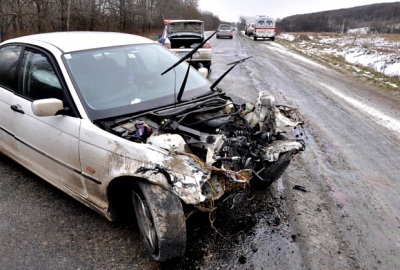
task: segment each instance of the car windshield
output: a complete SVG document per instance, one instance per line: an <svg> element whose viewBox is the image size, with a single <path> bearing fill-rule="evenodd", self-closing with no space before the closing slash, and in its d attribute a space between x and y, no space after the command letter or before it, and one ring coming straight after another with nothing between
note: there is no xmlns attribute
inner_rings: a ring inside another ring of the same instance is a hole
<svg viewBox="0 0 400 270"><path fill-rule="evenodd" d="M163 75L160 74L179 60L177 56L158 44L140 44L126 46L102 48L65 54L64 57L72 79L82 102L91 120L106 118L148 110L162 106L174 104L188 67L185 61L167 73ZM193 68L189 74L182 100L195 98L196 96L203 95L209 91L210 83Z"/></svg>

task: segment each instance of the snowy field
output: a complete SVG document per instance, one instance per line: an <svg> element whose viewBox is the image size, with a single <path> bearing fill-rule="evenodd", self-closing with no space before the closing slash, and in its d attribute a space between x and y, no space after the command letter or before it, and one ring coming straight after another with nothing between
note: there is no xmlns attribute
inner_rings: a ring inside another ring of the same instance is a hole
<svg viewBox="0 0 400 270"><path fill-rule="evenodd" d="M285 43L298 52L319 61L341 69L345 69L357 76L376 81L377 80L392 88L400 90L400 35L375 35L361 34L313 33L283 33L277 36L277 41Z"/></svg>

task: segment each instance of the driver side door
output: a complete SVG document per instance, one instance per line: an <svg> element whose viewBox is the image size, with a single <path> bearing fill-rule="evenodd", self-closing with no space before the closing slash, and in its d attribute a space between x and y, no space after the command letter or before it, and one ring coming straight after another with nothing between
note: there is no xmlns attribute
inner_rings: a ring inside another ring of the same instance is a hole
<svg viewBox="0 0 400 270"><path fill-rule="evenodd" d="M68 193L72 192L79 194L84 195L84 190L82 182L79 155L79 131L81 121L79 117L61 115L42 117L36 116L32 110L32 102L39 99L52 98L56 98L65 101L65 93L66 89L63 85L55 64L51 57L44 51L32 48L25 48L20 70L19 91L13 97L12 106L17 109L10 111L14 120L13 124L16 142L20 156L21 162L37 174L59 188Z"/></svg>

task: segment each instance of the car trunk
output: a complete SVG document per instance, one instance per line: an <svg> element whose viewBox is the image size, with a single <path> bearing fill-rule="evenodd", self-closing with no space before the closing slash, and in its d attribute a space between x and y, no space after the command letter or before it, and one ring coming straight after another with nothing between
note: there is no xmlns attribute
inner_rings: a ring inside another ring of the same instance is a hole
<svg viewBox="0 0 400 270"><path fill-rule="evenodd" d="M174 49L181 48L191 48L196 47L191 45L195 44L196 45L201 43L203 41L203 37L190 35L191 36L187 36L171 37L170 40L171 44L171 48L176 48Z"/></svg>

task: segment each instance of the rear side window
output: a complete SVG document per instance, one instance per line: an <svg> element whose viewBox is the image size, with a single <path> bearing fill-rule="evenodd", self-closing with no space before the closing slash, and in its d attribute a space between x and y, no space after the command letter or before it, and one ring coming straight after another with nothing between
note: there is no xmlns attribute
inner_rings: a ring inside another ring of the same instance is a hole
<svg viewBox="0 0 400 270"><path fill-rule="evenodd" d="M259 26L265 26L265 21L258 21L257 24Z"/></svg>
<svg viewBox="0 0 400 270"><path fill-rule="evenodd" d="M16 92L18 87L17 78L17 67L19 58L21 53L22 47L14 45L12 46L8 46L0 48L0 86L2 87Z"/></svg>

